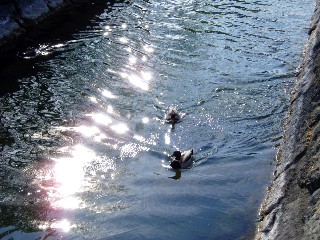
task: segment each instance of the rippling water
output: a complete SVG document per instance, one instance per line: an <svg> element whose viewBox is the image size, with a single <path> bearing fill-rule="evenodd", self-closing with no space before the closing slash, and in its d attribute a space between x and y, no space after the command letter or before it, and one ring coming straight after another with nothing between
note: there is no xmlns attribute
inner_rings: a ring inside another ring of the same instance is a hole
<svg viewBox="0 0 320 240"><path fill-rule="evenodd" d="M280 141L284 116L288 105L289 94L300 59L312 10L312 1L250 1L246 0L198 1L138 0L134 1L107 3L96 1L95 7L75 9L73 13L65 12L52 20L61 28L44 27L26 37L20 47L19 58L5 64L0 74L7 87L2 87L0 102L0 145L1 155L0 178L0 239L249 239L254 232L258 209L271 173L276 146ZM193 146L195 161L191 169L176 172L168 168L169 154L176 149L186 149ZM176 107L183 115L182 121L173 126L163 122L164 114L170 106Z"/></svg>

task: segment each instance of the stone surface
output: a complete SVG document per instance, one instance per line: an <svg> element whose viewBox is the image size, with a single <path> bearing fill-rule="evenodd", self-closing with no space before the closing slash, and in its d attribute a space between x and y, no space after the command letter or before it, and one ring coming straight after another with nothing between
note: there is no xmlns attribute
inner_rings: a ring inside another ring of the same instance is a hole
<svg viewBox="0 0 320 240"><path fill-rule="evenodd" d="M58 8L64 4L64 0L45 0L47 4L50 9L54 9Z"/></svg>
<svg viewBox="0 0 320 240"><path fill-rule="evenodd" d="M268 190L260 212L262 220L259 224L255 239L267 240L278 239L320 239L320 127L320 25L319 21L320 17L320 0L317 0L309 31L309 38L304 50L303 58L294 89L291 96L291 103L286 123L284 135L284 140L280 147L274 174L274 179Z"/></svg>
<svg viewBox="0 0 320 240"><path fill-rule="evenodd" d="M31 20L36 20L49 13L49 8L47 4L44 0L16 0L16 7L19 14L22 19Z"/></svg>
<svg viewBox="0 0 320 240"><path fill-rule="evenodd" d="M15 34L16 36L20 33L24 31L19 24L19 23L16 19L17 13L13 4L11 3L6 4L2 3L0 6L0 27L1 31L0 36L0 42L2 38L3 39L10 37L10 35Z"/></svg>
<svg viewBox="0 0 320 240"><path fill-rule="evenodd" d="M38 23L46 17L52 14L64 6L68 4L76 4L69 0L5 0L0 2L0 46L4 46L6 44L11 40L19 36L30 28Z"/></svg>

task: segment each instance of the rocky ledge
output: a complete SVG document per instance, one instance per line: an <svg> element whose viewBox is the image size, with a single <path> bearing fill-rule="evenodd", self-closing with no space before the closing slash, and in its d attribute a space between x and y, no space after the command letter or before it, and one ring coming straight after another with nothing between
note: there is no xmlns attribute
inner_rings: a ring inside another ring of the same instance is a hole
<svg viewBox="0 0 320 240"><path fill-rule="evenodd" d="M320 122L320 25L319 21L320 17L320 0L316 0L316 5L309 32L309 38L305 47L301 64L294 89L291 95L291 103L285 126L284 139L277 153L275 170L273 176L273 181L269 187L264 201L260 209L261 221L259 224L255 239L259 240L284 239L320 239Z"/></svg>
<svg viewBox="0 0 320 240"><path fill-rule="evenodd" d="M57 11L61 8L67 5L71 4L75 4L79 2L83 2L86 0L5 0L0 2L0 46L6 45L9 41L26 32L33 26L38 23L46 17Z"/></svg>

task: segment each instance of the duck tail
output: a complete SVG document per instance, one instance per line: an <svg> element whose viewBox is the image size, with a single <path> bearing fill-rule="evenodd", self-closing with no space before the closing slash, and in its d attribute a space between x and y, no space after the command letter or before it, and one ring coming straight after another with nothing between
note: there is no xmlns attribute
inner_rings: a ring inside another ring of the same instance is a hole
<svg viewBox="0 0 320 240"><path fill-rule="evenodd" d="M191 155L193 155L193 147L191 150Z"/></svg>

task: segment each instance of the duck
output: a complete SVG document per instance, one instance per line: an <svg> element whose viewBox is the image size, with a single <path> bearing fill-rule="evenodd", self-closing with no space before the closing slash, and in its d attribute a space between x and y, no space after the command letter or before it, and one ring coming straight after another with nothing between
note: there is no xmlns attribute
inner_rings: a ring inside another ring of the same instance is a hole
<svg viewBox="0 0 320 240"><path fill-rule="evenodd" d="M177 108L172 107L168 109L170 110L167 112L165 117L167 122L170 123L174 124L175 123L179 122L181 120L181 116L180 115L176 109Z"/></svg>
<svg viewBox="0 0 320 240"><path fill-rule="evenodd" d="M175 157L175 158L172 162L171 160L170 166L174 169L189 168L191 165L193 161L192 154L193 156L193 148L191 148L183 152L179 151L174 151L171 157Z"/></svg>

